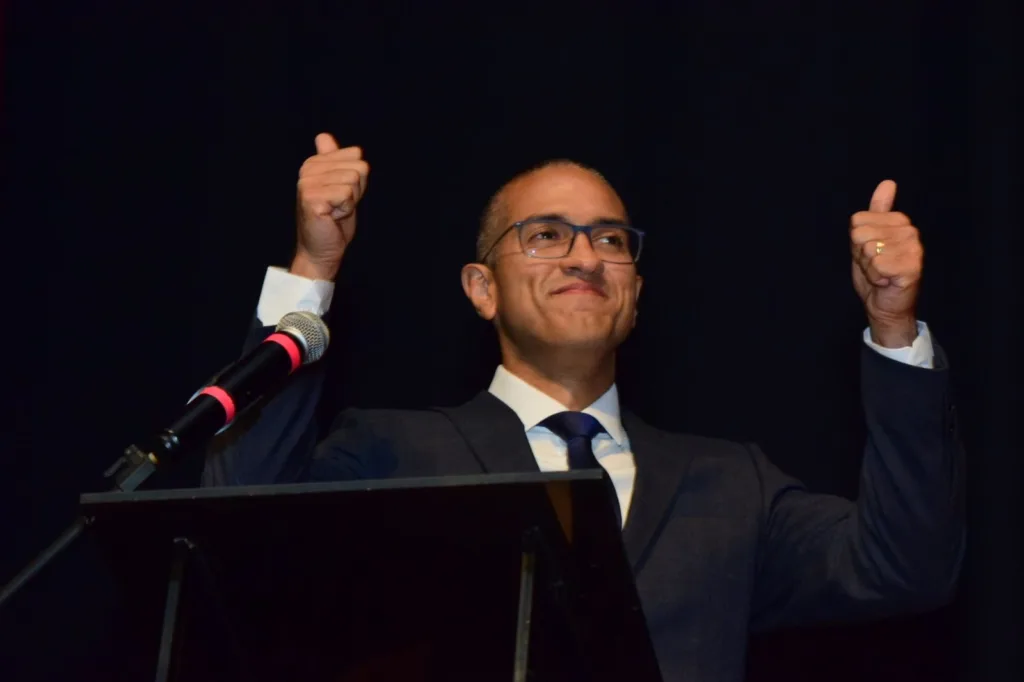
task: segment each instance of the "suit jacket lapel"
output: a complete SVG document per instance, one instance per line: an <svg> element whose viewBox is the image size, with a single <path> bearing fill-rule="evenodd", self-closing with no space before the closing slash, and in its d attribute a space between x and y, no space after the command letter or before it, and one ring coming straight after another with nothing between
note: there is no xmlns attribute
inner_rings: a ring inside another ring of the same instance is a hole
<svg viewBox="0 0 1024 682"><path fill-rule="evenodd" d="M678 447L678 440L648 425L629 412L623 412L622 419L635 460L637 472L630 509L624 531L625 550L635 572L641 570L649 550L663 526L667 514L680 491L692 458ZM439 408L451 421L464 438L484 473L518 473L539 471L522 423L513 410L485 390L465 404L452 408Z"/></svg>
<svg viewBox="0 0 1024 682"><path fill-rule="evenodd" d="M522 473L540 471L530 447L522 422L512 409L487 391L483 391L467 403L453 408L440 408L439 412L445 413L465 439L471 451L478 461L484 473Z"/></svg>
<svg viewBox="0 0 1024 682"><path fill-rule="evenodd" d="M626 551L635 573L642 568L650 548L666 521L666 516L677 496L683 488L682 483L692 459L689 454L676 447L678 442L641 421L634 415L624 412L622 419L634 457L637 473L629 512L624 530L624 542Z"/></svg>

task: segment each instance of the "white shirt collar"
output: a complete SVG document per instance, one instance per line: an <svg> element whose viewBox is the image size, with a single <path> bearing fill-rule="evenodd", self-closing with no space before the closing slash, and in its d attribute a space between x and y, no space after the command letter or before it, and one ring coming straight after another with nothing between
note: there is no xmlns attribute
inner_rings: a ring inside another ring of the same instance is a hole
<svg viewBox="0 0 1024 682"><path fill-rule="evenodd" d="M568 410L568 408L499 365L489 388L490 393L508 405L517 415L523 423L526 431L533 429L550 416ZM607 391L592 404L581 411L596 418L620 448L626 443L626 434L621 423L617 388L614 383Z"/></svg>

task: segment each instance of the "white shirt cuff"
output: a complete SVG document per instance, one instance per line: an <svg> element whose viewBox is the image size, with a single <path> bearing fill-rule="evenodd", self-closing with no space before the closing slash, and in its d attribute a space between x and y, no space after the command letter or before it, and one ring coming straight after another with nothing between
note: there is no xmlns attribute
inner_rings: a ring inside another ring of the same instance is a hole
<svg viewBox="0 0 1024 682"><path fill-rule="evenodd" d="M931 369L934 361L934 349L929 330L925 322L917 321L917 328L918 334L911 346L899 348L887 348L879 345L871 339L870 328L866 328L863 334L864 342L875 351L889 358L909 365Z"/></svg>
<svg viewBox="0 0 1024 682"><path fill-rule="evenodd" d="M324 315L330 306L334 291L334 283L322 280L313 280L290 273L286 269L272 266L268 268L257 308L257 317L263 326L276 326L283 316L293 311L308 311L320 316Z"/></svg>

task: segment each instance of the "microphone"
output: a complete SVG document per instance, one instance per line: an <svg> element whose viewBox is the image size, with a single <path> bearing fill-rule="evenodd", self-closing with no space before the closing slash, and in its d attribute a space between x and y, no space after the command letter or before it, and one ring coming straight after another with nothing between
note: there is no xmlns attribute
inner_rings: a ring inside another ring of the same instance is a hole
<svg viewBox="0 0 1024 682"><path fill-rule="evenodd" d="M226 369L192 397L182 415L154 438L151 445L143 449L133 444L106 473L107 478L114 477L121 491L132 491L154 471L156 466L180 452L190 450L208 441L232 424L235 418L265 395L278 389L285 379L301 366L315 362L323 356L329 344L329 329L321 318L312 312L290 312L282 317L274 332L254 349Z"/></svg>

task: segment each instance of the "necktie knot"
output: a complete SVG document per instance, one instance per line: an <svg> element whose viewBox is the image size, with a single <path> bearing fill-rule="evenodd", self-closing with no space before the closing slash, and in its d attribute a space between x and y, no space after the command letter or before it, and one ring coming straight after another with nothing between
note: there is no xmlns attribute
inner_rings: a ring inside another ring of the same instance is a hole
<svg viewBox="0 0 1024 682"><path fill-rule="evenodd" d="M581 412L567 411L550 416L539 425L546 427L565 441L567 446L570 469L597 468L598 464L592 450L591 441L595 436L606 431L593 416Z"/></svg>

